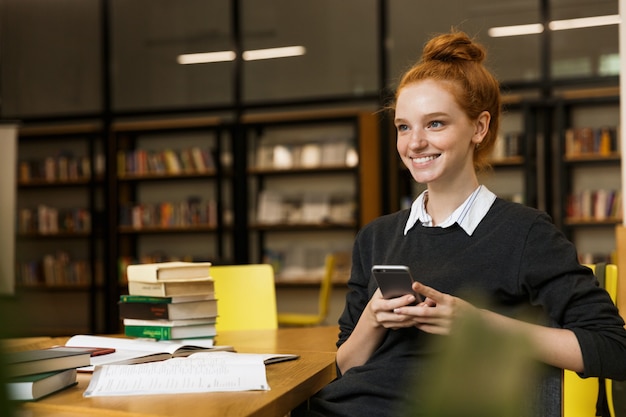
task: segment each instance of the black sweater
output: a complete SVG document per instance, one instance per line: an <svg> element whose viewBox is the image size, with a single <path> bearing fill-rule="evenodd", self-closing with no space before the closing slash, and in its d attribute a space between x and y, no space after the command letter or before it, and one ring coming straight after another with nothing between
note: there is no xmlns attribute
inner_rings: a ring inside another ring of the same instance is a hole
<svg viewBox="0 0 626 417"><path fill-rule="evenodd" d="M601 376L614 379L626 379L626 334L623 321L607 293L601 289L591 271L578 263L575 248L553 224L545 213L519 204L497 199L471 237L456 224L447 228L425 228L418 223L404 236L403 231L409 214L407 210L378 218L360 231L354 244L352 269L345 309L340 319L339 346L349 337L368 301L378 286L371 277L371 267L376 264L404 264L409 266L415 279L442 292L464 298L469 294L480 294L483 304L478 306L512 317L529 319L541 324L570 329L575 333L581 346L585 367L584 376ZM406 399L410 381L416 381L434 353L432 340L442 338L410 328L388 331L382 343L365 364L351 369L330 384L311 400L311 408L324 416L395 416L396 405ZM560 408L560 404L552 404L547 407Z"/></svg>

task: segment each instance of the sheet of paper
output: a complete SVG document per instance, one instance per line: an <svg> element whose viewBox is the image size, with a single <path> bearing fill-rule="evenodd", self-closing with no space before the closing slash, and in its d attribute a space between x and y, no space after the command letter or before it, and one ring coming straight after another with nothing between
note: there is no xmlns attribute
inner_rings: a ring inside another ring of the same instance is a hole
<svg viewBox="0 0 626 417"><path fill-rule="evenodd" d="M87 397L167 394L262 390L269 390L264 362L265 356L253 354L240 354L229 352L197 353L189 357L169 359L165 361L131 365L107 365L96 368L89 385L83 395Z"/></svg>

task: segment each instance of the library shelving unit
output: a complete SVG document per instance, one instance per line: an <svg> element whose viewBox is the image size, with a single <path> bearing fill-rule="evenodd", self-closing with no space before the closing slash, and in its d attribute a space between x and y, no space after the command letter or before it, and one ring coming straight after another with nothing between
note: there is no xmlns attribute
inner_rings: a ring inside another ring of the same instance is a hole
<svg viewBox="0 0 626 417"><path fill-rule="evenodd" d="M357 229L381 214L380 188L381 178L380 165L379 116L372 110L339 109L333 110L244 115L243 123L246 132L247 154L247 186L249 195L248 224L251 262L267 262L274 265L278 285L318 285L322 275L325 255L330 252L350 252ZM346 271L336 274L335 282L345 283L348 277Z"/></svg>
<svg viewBox="0 0 626 417"><path fill-rule="evenodd" d="M577 247L581 261L587 263L610 261L615 250L615 226L621 222L623 217L620 168L621 156L619 144L619 93L616 87L565 94L556 102L557 127L558 131L555 144L560 186L558 190L559 202L557 222Z"/></svg>
<svg viewBox="0 0 626 417"><path fill-rule="evenodd" d="M492 170L481 175L481 181L499 197L531 206L536 208L541 204L538 192L538 167L543 165L541 158L541 153L537 151L537 147L541 133L536 121L537 108L532 102L504 96L504 109L500 122L500 135L490 161Z"/></svg>
<svg viewBox="0 0 626 417"><path fill-rule="evenodd" d="M18 156L16 224L16 294L25 304L38 307L27 312L28 330L34 334L66 334L103 331L103 319L100 308L104 291L104 239L103 221L105 217L104 192L105 162L101 126L96 122L77 122L69 124L21 125L18 135Z"/></svg>
<svg viewBox="0 0 626 417"><path fill-rule="evenodd" d="M123 121L116 121L112 127L116 156L115 166L117 190L112 203L117 211L116 234L118 253L111 255L117 260L120 290L125 291L125 267L131 263L159 262L171 260L208 261L219 263L228 259L231 252L227 245L229 241L225 235L232 218L229 214L232 206L224 200L229 198L223 164L222 144L226 130L218 117L194 117L196 118Z"/></svg>

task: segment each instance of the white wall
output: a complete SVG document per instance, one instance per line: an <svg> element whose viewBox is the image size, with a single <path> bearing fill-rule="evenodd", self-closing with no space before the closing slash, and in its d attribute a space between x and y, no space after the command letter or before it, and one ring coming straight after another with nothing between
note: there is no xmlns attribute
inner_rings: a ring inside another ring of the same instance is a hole
<svg viewBox="0 0 626 417"><path fill-rule="evenodd" d="M15 234L16 178L17 142L16 135L17 125L4 124L0 126L0 294L13 294L14 290L15 274L14 268L15 262Z"/></svg>

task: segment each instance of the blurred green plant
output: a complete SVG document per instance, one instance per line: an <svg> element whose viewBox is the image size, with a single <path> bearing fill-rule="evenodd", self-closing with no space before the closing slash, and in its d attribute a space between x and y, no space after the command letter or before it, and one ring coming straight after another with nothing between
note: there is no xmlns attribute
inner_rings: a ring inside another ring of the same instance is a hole
<svg viewBox="0 0 626 417"><path fill-rule="evenodd" d="M416 415L434 417L533 417L531 408L534 388L538 373L537 364L531 357L530 346L526 340L490 329L477 315L460 320L449 336L440 338L442 354L436 359L426 378L422 373L415 383L415 401L410 401L403 415L409 417Z"/></svg>

